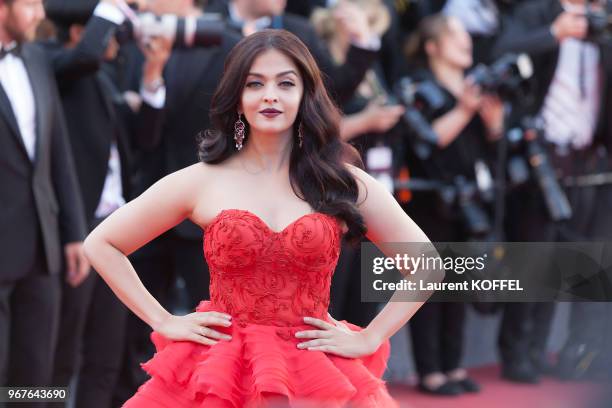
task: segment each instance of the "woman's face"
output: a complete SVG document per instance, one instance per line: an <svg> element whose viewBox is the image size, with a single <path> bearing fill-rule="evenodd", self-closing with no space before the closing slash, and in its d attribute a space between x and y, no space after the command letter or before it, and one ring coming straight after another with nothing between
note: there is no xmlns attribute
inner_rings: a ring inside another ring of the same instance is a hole
<svg viewBox="0 0 612 408"><path fill-rule="evenodd" d="M277 50L267 50L258 56L254 61L248 74L242 94L238 113L243 113L250 126L251 133L266 134L279 134L291 130L297 116L303 92L303 82L297 67L292 60Z"/></svg>
<svg viewBox="0 0 612 408"><path fill-rule="evenodd" d="M430 58L436 58L448 64L458 68L465 69L471 67L473 62L472 57L472 41L470 36L461 23L457 18L451 17L448 21L447 27L434 42L433 51L429 52Z"/></svg>

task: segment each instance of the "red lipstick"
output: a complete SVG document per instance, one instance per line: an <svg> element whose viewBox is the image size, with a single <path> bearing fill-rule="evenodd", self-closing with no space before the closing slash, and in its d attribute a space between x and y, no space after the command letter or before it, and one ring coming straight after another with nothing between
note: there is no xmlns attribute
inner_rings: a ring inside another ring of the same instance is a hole
<svg viewBox="0 0 612 408"><path fill-rule="evenodd" d="M265 116L269 118L272 118L277 116L281 114L282 112L276 109L270 108L268 108L258 112Z"/></svg>

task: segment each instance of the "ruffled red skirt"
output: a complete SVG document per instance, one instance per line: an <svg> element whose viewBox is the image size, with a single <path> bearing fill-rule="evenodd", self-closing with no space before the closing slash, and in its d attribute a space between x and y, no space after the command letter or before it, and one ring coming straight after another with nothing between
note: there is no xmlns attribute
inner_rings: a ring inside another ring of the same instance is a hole
<svg viewBox="0 0 612 408"><path fill-rule="evenodd" d="M295 345L305 340L294 338L294 332L313 328L309 326L282 327L251 324L243 325L233 324L231 328L220 330L232 335L231 341L220 341L212 347L190 342L173 342L154 332L152 338L157 350L153 358L141 366L152 378L140 387L137 393L124 404L125 408L169 408L186 407L236 408L272 405L287 407L394 407L398 406L388 393L384 382L381 377L385 370L390 351L389 341L385 342L374 354L363 358L349 359L318 351L300 350ZM202 302L197 311L213 310L208 302ZM360 327L344 322L353 330L361 330Z"/></svg>

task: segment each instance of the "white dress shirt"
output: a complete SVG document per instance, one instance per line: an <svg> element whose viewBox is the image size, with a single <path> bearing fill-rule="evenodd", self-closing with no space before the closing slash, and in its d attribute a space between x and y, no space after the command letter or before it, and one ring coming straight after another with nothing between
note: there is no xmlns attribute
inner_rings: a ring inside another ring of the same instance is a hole
<svg viewBox="0 0 612 408"><path fill-rule="evenodd" d="M559 57L555 73L542 107L541 116L544 120L546 129L545 135L547 140L561 147L571 146L576 149L581 149L587 147L591 144L596 126L599 112L600 96L599 48L593 44L568 37L560 45Z"/></svg>
<svg viewBox="0 0 612 408"><path fill-rule="evenodd" d="M29 77L25 66L21 58L9 53L5 57L0 60L0 84L3 88L9 100L18 125L19 132L25 146L28 155L31 161L35 161L36 149L36 110L34 96ZM7 45L10 49L11 44Z"/></svg>
<svg viewBox="0 0 612 408"><path fill-rule="evenodd" d="M99 3L94 10L94 15L105 19L112 22L117 25L121 25L125 21L126 17L117 6L109 3Z"/></svg>
<svg viewBox="0 0 612 408"><path fill-rule="evenodd" d="M106 177L99 203L95 211L95 217L99 219L104 218L126 203L123 197L123 193L121 173L121 165L119 153L116 141L111 142L107 172Z"/></svg>

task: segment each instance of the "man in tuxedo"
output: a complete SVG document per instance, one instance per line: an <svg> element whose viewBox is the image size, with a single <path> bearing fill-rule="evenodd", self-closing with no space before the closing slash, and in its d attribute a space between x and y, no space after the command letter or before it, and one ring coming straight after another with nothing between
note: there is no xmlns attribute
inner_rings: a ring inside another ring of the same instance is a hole
<svg viewBox="0 0 612 408"><path fill-rule="evenodd" d="M58 39L46 44L58 82L86 214L89 229L93 228L130 198L130 151L132 142L127 125L133 123L135 144L159 131L165 99L165 88L161 79L163 68L170 51L169 43L159 38L153 39L146 50L147 57L140 92L142 103L137 113L131 110L115 84L111 63L118 53L118 44L114 36L117 27L123 23L125 17L112 0L57 0L47 2L45 6L50 19L54 22ZM55 386L68 386L73 375L77 374L75 403L77 407L111 407L113 390L121 368L127 310L97 274L91 274L81 286L74 288L64 285L62 299L62 313L53 382Z"/></svg>
<svg viewBox="0 0 612 408"><path fill-rule="evenodd" d="M371 32L365 13L360 9L351 5L340 5L335 11L338 18L346 27L351 36L351 45L348 51L344 64L338 66L333 61L326 47L306 18L285 12L286 1L242 0L214 0L207 6L206 11L220 13L227 18L238 34L247 34L257 29L270 28L281 28L291 32L306 44L322 71L326 76L328 89L338 103L347 102L353 95L355 90L362 81L366 72L377 57L381 46L381 39Z"/></svg>
<svg viewBox="0 0 612 408"><path fill-rule="evenodd" d="M612 105L612 88L607 84L612 76L612 42L588 36L588 23L585 13L586 0L538 0L523 3L517 7L512 24L497 42L494 51L498 56L508 52L526 52L531 56L535 70L533 103L525 107L524 113L541 117L545 124L545 140L551 160L561 178L591 175L612 170L609 153L612 146L612 129L610 121ZM557 223L550 221L540 192L534 183L523 191L512 194L508 208L509 232L509 240L534 241L609 241L612 228L612 218L609 213L609 206L612 199L612 189L609 184L585 183L565 189L574 213L569 222ZM506 306L500 334L500 348L504 366L503 375L510 380L533 383L538 381L539 374L546 369L546 342L554 310L553 303L513 303ZM599 348L603 339L602 323L605 312L605 304L587 303L574 303L572 309L569 340L560 357L562 365L566 356L575 366L585 357L587 361L592 348Z"/></svg>
<svg viewBox="0 0 612 408"><path fill-rule="evenodd" d="M37 25L44 17L43 0L0 0L0 226L0 346L0 385L5 386L48 386L51 380L53 353L56 343L59 315L62 270L66 267L68 283L77 287L89 273L89 266L82 252L81 244L86 232L83 210L62 111L52 70L43 50L29 42L34 36Z"/></svg>

